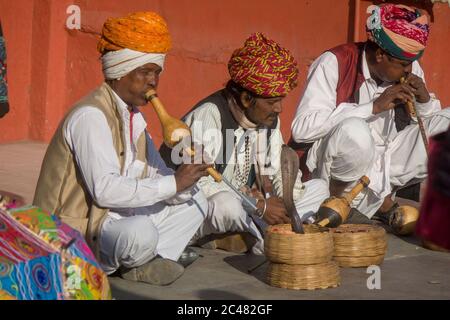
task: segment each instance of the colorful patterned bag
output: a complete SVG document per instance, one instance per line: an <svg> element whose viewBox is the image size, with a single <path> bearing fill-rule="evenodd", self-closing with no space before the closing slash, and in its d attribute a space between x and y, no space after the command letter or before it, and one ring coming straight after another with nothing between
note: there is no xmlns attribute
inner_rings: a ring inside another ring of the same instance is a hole
<svg viewBox="0 0 450 320"><path fill-rule="evenodd" d="M82 299L111 299L111 294L107 276L102 270L81 234L62 222L55 216L37 207L29 206L6 211L0 208L0 299L21 299L28 300L41 299L45 300Z"/></svg>

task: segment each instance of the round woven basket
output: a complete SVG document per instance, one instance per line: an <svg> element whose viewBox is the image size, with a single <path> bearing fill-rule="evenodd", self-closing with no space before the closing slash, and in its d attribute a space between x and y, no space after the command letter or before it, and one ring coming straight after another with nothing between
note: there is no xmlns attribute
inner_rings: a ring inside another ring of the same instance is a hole
<svg viewBox="0 0 450 320"><path fill-rule="evenodd" d="M297 265L309 265L323 263L330 261L333 255L333 238L326 228L322 228L315 225L304 225L305 234L298 234L293 232L290 224L277 225L269 226L265 235L265 253L267 257L271 262L284 264Z"/></svg>
<svg viewBox="0 0 450 320"><path fill-rule="evenodd" d="M270 263L268 267L266 280L269 285L276 287L299 290L302 289L310 290L317 289L323 289L333 287L337 287L340 283L339 267L335 261L329 261L321 264L311 265L294 265Z"/></svg>
<svg viewBox="0 0 450 320"><path fill-rule="evenodd" d="M344 224L335 229L330 229L334 239L334 260L342 267L365 267L371 265L378 265L382 263L387 249L387 240L385 230L381 227L372 225L352 224Z"/></svg>

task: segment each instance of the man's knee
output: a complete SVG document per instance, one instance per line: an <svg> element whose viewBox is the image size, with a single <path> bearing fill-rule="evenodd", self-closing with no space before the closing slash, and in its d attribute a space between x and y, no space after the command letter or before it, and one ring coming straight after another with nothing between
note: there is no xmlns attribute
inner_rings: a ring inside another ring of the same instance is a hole
<svg viewBox="0 0 450 320"><path fill-rule="evenodd" d="M436 113L436 115L444 117L448 119L450 119L450 106L445 108L444 108Z"/></svg>
<svg viewBox="0 0 450 320"><path fill-rule="evenodd" d="M365 174L372 162L375 154L374 141L367 123L363 119L357 118L348 118L340 123L336 129L337 138L336 145L336 153L333 157L333 160L331 168L331 177L337 180L346 181L352 181Z"/></svg>
<svg viewBox="0 0 450 320"><path fill-rule="evenodd" d="M212 208L212 218L222 220L226 224L241 220L243 215L247 215L246 214L239 199L238 199L231 193L226 191L222 191L214 195L208 199Z"/></svg>
<svg viewBox="0 0 450 320"><path fill-rule="evenodd" d="M340 142L346 144L351 145L355 148L357 148L362 151L372 150L374 145L373 139L370 130L366 121L360 118L352 117L344 120L338 125L338 129L339 134Z"/></svg>
<svg viewBox="0 0 450 320"><path fill-rule="evenodd" d="M428 135L435 135L445 131L448 129L450 122L450 107L447 107L433 114L430 118L426 123L425 127Z"/></svg>
<svg viewBox="0 0 450 320"><path fill-rule="evenodd" d="M120 264L126 267L136 267L148 261L156 255L156 248L158 243L159 237L158 231L149 218L145 216L137 216L133 218L133 223L126 226L119 231L117 235L116 253L120 258Z"/></svg>

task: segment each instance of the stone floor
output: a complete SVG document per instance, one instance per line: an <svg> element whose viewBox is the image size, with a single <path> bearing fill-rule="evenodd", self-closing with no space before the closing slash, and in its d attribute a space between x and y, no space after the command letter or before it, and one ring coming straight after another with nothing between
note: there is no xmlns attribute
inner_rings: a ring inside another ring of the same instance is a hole
<svg viewBox="0 0 450 320"><path fill-rule="evenodd" d="M249 255L237 255L218 250L196 249L202 256L185 270L185 274L171 286L159 287L127 281L117 277L109 277L115 299L178 299L182 300L209 299L225 300L230 299L381 299L450 299L450 254L431 251L420 247L414 237L398 237L389 235L388 249L384 262L381 266L381 289L369 290L367 286L368 274L366 268L348 269L341 269L341 286L332 289L309 291L301 291L273 288L264 283L264 279L267 263L250 274L246 271L261 262L262 257ZM31 203L41 163L46 148L45 144L30 142L20 142L0 145L0 190L7 190L21 195L26 199L27 203Z"/></svg>

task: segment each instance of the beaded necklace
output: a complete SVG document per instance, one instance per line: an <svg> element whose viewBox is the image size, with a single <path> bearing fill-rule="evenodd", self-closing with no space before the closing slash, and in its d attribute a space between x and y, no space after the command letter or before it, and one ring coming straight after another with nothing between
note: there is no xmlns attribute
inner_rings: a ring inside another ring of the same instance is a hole
<svg viewBox="0 0 450 320"><path fill-rule="evenodd" d="M235 165L234 176L235 176L238 183L238 188L242 187L243 186L247 183L251 165L250 162L250 148L249 137L247 134L245 137L245 159L243 169L241 172L240 163L239 165L237 155L238 151L237 148L238 144L236 144L235 149Z"/></svg>

